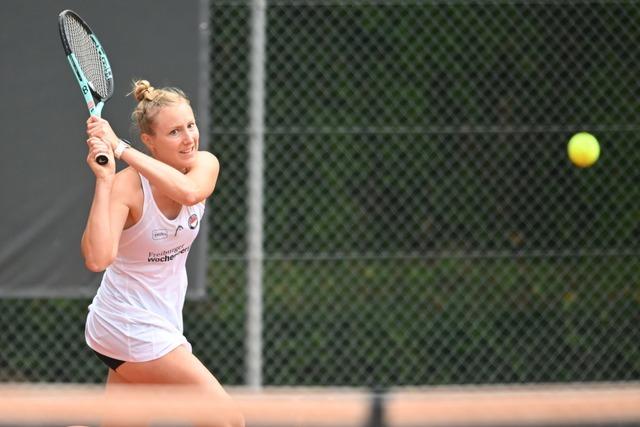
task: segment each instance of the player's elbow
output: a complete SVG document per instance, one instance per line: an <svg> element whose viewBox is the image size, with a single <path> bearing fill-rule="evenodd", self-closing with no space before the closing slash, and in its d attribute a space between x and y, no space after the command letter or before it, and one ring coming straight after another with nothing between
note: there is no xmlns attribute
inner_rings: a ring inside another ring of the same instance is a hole
<svg viewBox="0 0 640 427"><path fill-rule="evenodd" d="M198 191L187 191L182 194L182 200L179 202L183 205L187 206L191 206L195 205L200 202L202 198Z"/></svg>
<svg viewBox="0 0 640 427"><path fill-rule="evenodd" d="M112 258L99 259L91 257L87 257L85 260L85 267L89 270L96 273L102 272L113 262Z"/></svg>
<svg viewBox="0 0 640 427"><path fill-rule="evenodd" d="M85 260L85 267L89 270L95 273L103 272L105 270L108 265L89 260Z"/></svg>

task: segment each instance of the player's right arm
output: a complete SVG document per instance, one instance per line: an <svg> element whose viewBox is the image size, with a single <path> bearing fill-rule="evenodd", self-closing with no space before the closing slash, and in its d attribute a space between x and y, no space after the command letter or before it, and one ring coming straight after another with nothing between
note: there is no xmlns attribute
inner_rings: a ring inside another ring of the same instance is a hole
<svg viewBox="0 0 640 427"><path fill-rule="evenodd" d="M115 174L115 162L109 148L99 140L91 138L87 142L90 148L87 158L87 162L96 176L94 195L85 229L81 241L81 249L85 260L85 264L88 269L95 272L103 271L112 263L116 256L120 237L130 211L129 205L131 186L127 179L129 175L121 173ZM109 163L103 166L99 165L93 160L97 151L109 152Z"/></svg>

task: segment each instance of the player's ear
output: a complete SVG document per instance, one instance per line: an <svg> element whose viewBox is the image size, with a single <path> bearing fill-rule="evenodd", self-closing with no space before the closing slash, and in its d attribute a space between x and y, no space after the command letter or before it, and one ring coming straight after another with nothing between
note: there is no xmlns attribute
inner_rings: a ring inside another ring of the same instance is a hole
<svg viewBox="0 0 640 427"><path fill-rule="evenodd" d="M149 147L151 143L151 138L149 134L145 133L141 133L141 139L144 144Z"/></svg>
<svg viewBox="0 0 640 427"><path fill-rule="evenodd" d="M149 134L145 133L141 133L141 139L145 146L149 149L151 153L154 153L154 148L153 140Z"/></svg>

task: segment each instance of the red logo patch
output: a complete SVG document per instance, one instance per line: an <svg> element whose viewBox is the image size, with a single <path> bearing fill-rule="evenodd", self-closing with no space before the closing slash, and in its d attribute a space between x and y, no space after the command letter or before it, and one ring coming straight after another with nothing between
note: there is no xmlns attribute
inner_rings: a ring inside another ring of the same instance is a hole
<svg viewBox="0 0 640 427"><path fill-rule="evenodd" d="M199 223L198 217L196 214L192 214L189 218L188 220L188 224L190 229L195 229L198 225L198 221Z"/></svg>

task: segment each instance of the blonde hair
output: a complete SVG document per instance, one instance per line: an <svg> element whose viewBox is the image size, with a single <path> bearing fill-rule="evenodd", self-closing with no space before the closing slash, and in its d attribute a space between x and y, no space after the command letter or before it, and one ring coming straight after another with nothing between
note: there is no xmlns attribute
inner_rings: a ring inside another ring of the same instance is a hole
<svg viewBox="0 0 640 427"><path fill-rule="evenodd" d="M166 106L182 102L190 103L189 99L183 91L177 88L171 87L156 89L146 80L137 80L133 82L133 89L130 93L134 96L138 103L131 116L132 121L142 133L153 134L152 126L154 117L161 108Z"/></svg>

